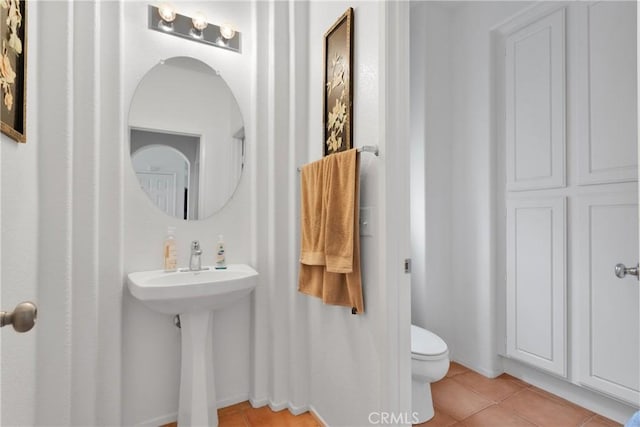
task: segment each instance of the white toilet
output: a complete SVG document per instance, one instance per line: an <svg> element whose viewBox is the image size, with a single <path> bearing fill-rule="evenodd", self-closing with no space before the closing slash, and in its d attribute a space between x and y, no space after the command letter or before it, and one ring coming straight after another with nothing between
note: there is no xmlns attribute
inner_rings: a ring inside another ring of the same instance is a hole
<svg viewBox="0 0 640 427"><path fill-rule="evenodd" d="M449 368L449 353L447 345L440 337L429 331L415 325L411 325L412 377L412 412L417 414L418 423L423 423L434 417L434 410L431 391L431 383L441 380L446 374Z"/></svg>

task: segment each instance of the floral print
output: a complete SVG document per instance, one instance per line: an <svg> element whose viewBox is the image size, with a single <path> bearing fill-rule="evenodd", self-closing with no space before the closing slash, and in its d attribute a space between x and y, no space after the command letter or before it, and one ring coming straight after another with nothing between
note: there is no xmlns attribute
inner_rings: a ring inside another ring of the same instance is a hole
<svg viewBox="0 0 640 427"><path fill-rule="evenodd" d="M2 47L0 59L0 85L3 95L3 103L10 112L13 108L14 102L13 91L13 87L15 83L16 73L13 68L10 57L11 50L14 52L16 57L21 54L23 50L22 43L18 33L19 29L22 25L23 19L20 9L20 0L0 0L0 7L7 10L7 14L6 23L7 33L2 35Z"/></svg>
<svg viewBox="0 0 640 427"><path fill-rule="evenodd" d="M337 89L340 90L340 96L336 98L335 103L328 115L328 120L326 125L329 136L325 142L329 153L340 151L343 145L343 135L348 116L347 113L347 94L346 89L348 81L347 72L347 68L344 57L336 53L331 62L330 74L331 76L326 85L326 97L328 99L332 92Z"/></svg>

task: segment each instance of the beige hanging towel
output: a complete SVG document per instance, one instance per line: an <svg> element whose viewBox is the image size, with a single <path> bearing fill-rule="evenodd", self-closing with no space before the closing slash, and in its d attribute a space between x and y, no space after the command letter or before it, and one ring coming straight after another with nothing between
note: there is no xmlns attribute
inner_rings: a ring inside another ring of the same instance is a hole
<svg viewBox="0 0 640 427"><path fill-rule="evenodd" d="M301 249L299 283L299 292L322 298L323 303L353 307L353 312L364 313L360 264L359 223L359 169L357 151L353 149L348 151L330 155L317 162L304 166L301 171ZM319 208L319 198L322 202Z"/></svg>
<svg viewBox="0 0 640 427"><path fill-rule="evenodd" d="M321 160L303 166L300 173L301 179L301 249L300 262L307 265L325 265L324 242L325 227L324 192L324 162Z"/></svg>

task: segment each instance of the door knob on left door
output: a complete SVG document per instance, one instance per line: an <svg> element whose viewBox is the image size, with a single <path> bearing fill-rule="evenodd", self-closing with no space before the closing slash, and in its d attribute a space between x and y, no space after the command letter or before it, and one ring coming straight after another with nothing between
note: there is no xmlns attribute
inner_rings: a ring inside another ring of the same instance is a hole
<svg viewBox="0 0 640 427"><path fill-rule="evenodd" d="M11 324L17 332L26 332L32 329L35 324L35 321L37 317L37 308L34 303L27 301L28 302L23 302L17 305L13 312L9 313L2 311L0 313L0 327Z"/></svg>
<svg viewBox="0 0 640 427"><path fill-rule="evenodd" d="M636 267L631 267L627 268L624 264L620 263L615 266L615 273L618 278L623 278L627 275L633 275L637 277L638 279L639 275L640 265L636 265Z"/></svg>

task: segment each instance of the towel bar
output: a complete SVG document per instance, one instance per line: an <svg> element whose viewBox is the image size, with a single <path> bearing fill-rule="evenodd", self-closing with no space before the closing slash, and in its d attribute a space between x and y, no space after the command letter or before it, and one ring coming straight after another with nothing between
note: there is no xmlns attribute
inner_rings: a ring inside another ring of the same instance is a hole
<svg viewBox="0 0 640 427"><path fill-rule="evenodd" d="M357 151L358 153L365 152L369 152L375 155L375 156L379 156L379 151L378 146L374 146L366 145L365 146L357 147ZM302 169L299 167L297 168L298 172Z"/></svg>

